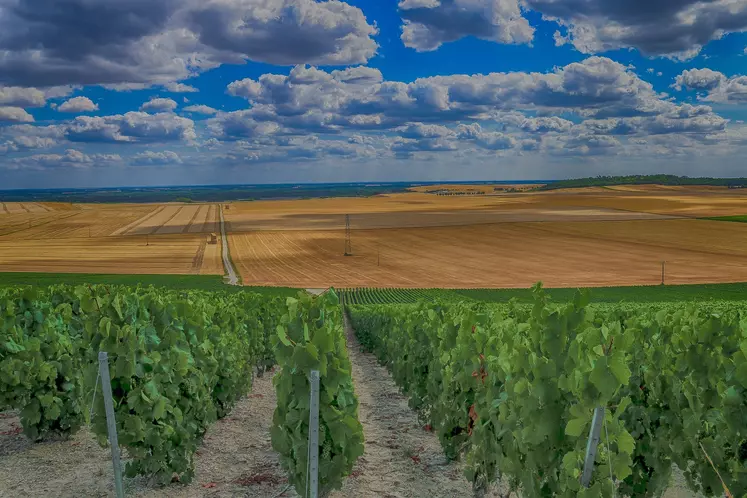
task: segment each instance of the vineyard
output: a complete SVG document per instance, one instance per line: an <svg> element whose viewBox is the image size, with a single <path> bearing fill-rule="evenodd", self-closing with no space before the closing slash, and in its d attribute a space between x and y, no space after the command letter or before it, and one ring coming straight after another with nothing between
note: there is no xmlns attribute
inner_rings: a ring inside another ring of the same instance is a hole
<svg viewBox="0 0 747 498"><path fill-rule="evenodd" d="M349 288L340 290L341 297L345 305L388 304L400 303L398 304L411 304L423 300L460 301L469 299L464 296L460 296L457 292L443 289L413 289L391 288Z"/></svg>
<svg viewBox="0 0 747 498"><path fill-rule="evenodd" d="M369 462L400 458L425 481L434 482L433 468L459 470L437 485L470 488L475 496L505 496L511 489L524 497L567 496L658 496L670 487L673 474L683 475L689 494L745 496L747 483L747 307L743 301L591 303L587 292L577 292L570 302L553 303L539 283L531 291L531 298L495 303L466 298L458 291L431 289L345 289L315 297L302 292L293 297L237 291L174 290L101 284L95 285L0 288L0 413L18 413L25 437L36 442L69 438L86 427L102 447L108 447L106 408L97 356L107 352L116 431L129 478L142 476L169 489L195 480L195 467L212 426L225 427L236 407L267 402L250 394L254 384L268 385L264 374L272 369L273 410L265 437L285 475L283 482L262 471L241 483L287 482L287 488L253 496L281 495L291 487L300 496L308 496L311 371L319 371L319 496L354 496L357 492L345 487L367 468L374 483L384 471ZM368 372L362 370L358 344L386 367L420 424L401 428L403 414L392 415L385 406L396 401L396 393L371 395ZM438 439L444 463L420 467L423 446L397 450L405 439ZM600 435L590 458L588 443L596 412L602 413ZM465 492L420 489L434 496L466 496ZM378 436L370 440L373 420L381 416ZM254 443L230 458L245 457ZM262 410L247 423L261 423ZM362 392L367 406L358 403Z"/></svg>
<svg viewBox="0 0 747 498"><path fill-rule="evenodd" d="M118 440L128 456L125 472L128 477L144 475L161 484L192 481L195 455L208 426L229 415L237 400L250 390L253 378L277 364L281 369L275 380L279 401L273 420L272 442L299 493L305 489L308 431L309 405L297 402L310 396L307 376L311 370L321 371L321 393L324 404L320 414L320 490L339 488L362 450L362 436L343 338L341 312L338 299L332 291L316 298L303 294L287 299L257 294L162 290L101 285L97 286L56 286L40 289L21 287L0 290L0 411L19 410L24 434L34 442L70 436L87 424L102 446L108 445L107 422L97 359L100 352L107 352Z"/></svg>
<svg viewBox="0 0 747 498"><path fill-rule="evenodd" d="M550 305L541 286L536 286L533 306L456 303L420 303L416 305L351 306L352 325L363 347L375 353L410 400L410 404L437 433L446 456L465 460L466 474L478 496L498 479L527 496L657 496L668 487L674 464L683 471L691 490L710 496L723 495L727 487L735 497L747 494L747 345L743 305L726 302L697 304L619 305L588 305L588 296L579 292L570 304ZM589 488L580 485L592 415L597 408L604 409L603 427Z"/></svg>

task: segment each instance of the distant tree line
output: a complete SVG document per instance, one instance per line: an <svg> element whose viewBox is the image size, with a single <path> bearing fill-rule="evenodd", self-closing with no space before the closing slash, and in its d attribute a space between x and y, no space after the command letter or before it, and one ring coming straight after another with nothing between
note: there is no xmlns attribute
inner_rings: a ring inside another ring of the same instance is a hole
<svg viewBox="0 0 747 498"><path fill-rule="evenodd" d="M549 190L567 188L574 188L599 186L630 185L655 184L666 185L694 185L717 186L726 186L732 188L741 188L747 185L747 178L727 178L693 177L659 174L657 175L637 175L615 176L601 176L585 178L554 181L544 186L538 188L538 190Z"/></svg>

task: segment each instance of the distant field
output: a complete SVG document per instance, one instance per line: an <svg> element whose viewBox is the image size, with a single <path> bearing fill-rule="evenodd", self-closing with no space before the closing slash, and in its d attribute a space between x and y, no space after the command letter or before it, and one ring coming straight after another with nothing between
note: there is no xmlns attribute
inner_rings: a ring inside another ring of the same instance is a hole
<svg viewBox="0 0 747 498"><path fill-rule="evenodd" d="M467 288L527 288L540 279L549 287L659 285L662 261L666 261L665 278L667 284L686 284L747 281L747 225L702 218L735 219L747 213L747 190L705 186L626 185L487 195L442 196L419 192L394 193L372 197L326 198L225 203L225 215L231 256L246 285L316 288L336 287ZM221 244L207 244L210 234L219 232L219 205L210 203L138 204L3 203L0 213L0 271L64 273L222 275ZM346 215L350 215L353 257L344 257Z"/></svg>
<svg viewBox="0 0 747 498"><path fill-rule="evenodd" d="M90 205L38 203L46 209L34 211L26 204L21 204L28 209L22 212L12 206L19 203L2 203L8 212L0 215L0 271L13 272L91 273L110 274L166 274L223 275L223 268L220 253L220 244L207 244L209 234L218 231L218 206L214 204L122 205Z"/></svg>

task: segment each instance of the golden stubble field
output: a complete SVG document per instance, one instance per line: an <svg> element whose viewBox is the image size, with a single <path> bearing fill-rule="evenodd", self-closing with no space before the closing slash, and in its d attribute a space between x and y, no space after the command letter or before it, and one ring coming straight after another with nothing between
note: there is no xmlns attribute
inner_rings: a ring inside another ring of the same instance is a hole
<svg viewBox="0 0 747 498"><path fill-rule="evenodd" d="M149 204L81 205L42 203L0 203L0 271L70 273L159 274L223 274L219 245L207 244L209 233L219 232L218 219L218 204L178 204L156 205Z"/></svg>
<svg viewBox="0 0 747 498"><path fill-rule="evenodd" d="M747 214L747 192L711 187L668 187L651 185L478 195L441 196L420 191L365 198L344 198L226 203L224 213L232 258L246 285L278 285L311 288L371 286L424 287L526 287L541 279L547 286L588 286L654 284L661 282L661 262L666 261L666 283L747 282L747 224L705 220L697 218ZM219 206L214 204L110 205L79 205L35 203L1 203L0 208L0 271L45 271L49 272L223 274L219 245L206 244L207 234L219 231ZM353 256L344 256L345 214L351 218Z"/></svg>

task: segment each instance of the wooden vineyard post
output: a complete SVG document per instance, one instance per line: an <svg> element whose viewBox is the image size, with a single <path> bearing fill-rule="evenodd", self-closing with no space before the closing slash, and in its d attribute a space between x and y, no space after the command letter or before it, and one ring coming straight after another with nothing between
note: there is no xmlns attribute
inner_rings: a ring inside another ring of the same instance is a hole
<svg viewBox="0 0 747 498"><path fill-rule="evenodd" d="M309 440L308 449L309 457L308 464L307 489L309 498L318 498L318 472L319 464L318 460L319 454L319 392L320 372L317 370L312 370L310 376L310 404L309 427Z"/></svg>
<svg viewBox="0 0 747 498"><path fill-rule="evenodd" d="M581 483L583 487L588 488L591 480L596 456L597 448L599 443L602 425L605 414L605 407L597 407L594 412L593 418L588 440L585 458L583 472L581 478Z"/></svg>
<svg viewBox="0 0 747 498"><path fill-rule="evenodd" d="M115 418L108 361L108 353L104 352L99 352L99 371L101 378L104 400L109 441L111 447L115 486L116 498L124 498L124 493L122 473Z"/></svg>

